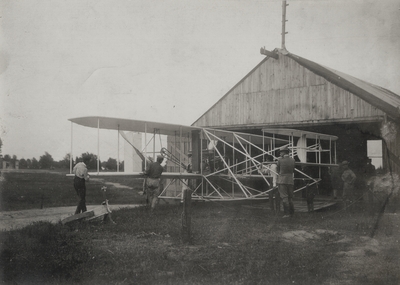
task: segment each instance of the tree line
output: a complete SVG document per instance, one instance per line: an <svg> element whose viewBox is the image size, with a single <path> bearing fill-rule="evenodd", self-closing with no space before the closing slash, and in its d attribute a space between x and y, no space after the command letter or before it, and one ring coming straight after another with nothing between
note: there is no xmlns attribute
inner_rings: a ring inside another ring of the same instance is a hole
<svg viewBox="0 0 400 285"><path fill-rule="evenodd" d="M38 159L34 158L30 159L31 158L26 159L22 158L18 160L17 155L11 155L13 156L7 154L3 156L3 161L7 162L9 167L16 168L17 162L19 169L70 169L70 155L71 154L67 153L62 160L57 161L53 159L52 155L46 152ZM87 165L88 169L92 169L93 170L97 169L97 155L87 152L80 155L81 156L77 156L72 161L74 166L78 161L83 161ZM117 170L117 160L111 157L103 161L99 160L100 165L102 170L115 171ZM119 170L122 171L124 170L124 161L119 163Z"/></svg>

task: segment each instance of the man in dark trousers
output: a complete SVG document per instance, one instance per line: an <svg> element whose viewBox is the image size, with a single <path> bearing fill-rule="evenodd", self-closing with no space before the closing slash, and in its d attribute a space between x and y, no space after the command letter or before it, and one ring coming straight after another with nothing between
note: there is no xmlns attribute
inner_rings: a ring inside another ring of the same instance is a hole
<svg viewBox="0 0 400 285"><path fill-rule="evenodd" d="M85 181L89 181L89 176L87 168L84 162L80 161L75 165L73 169L73 173L75 174L74 181L74 187L80 200L77 206L75 213L76 214L82 213L87 211L85 198L86 196L86 188Z"/></svg>
<svg viewBox="0 0 400 285"><path fill-rule="evenodd" d="M374 165L372 163L372 159L368 158L367 159L367 163L364 169L364 178L366 185L366 190L364 196L366 196L365 199L367 203L368 201L370 208L373 204L374 196L374 186L376 175L376 169Z"/></svg>
<svg viewBox="0 0 400 285"><path fill-rule="evenodd" d="M160 185L161 175L164 169L161 165L162 161L163 163L164 157L160 155L157 158L156 162L151 163L150 167L144 173L147 177L146 182L147 190L146 192L148 201L150 205L151 209L152 213L153 212L156 206L160 192Z"/></svg>
<svg viewBox="0 0 400 285"><path fill-rule="evenodd" d="M337 199L339 191L341 191L343 182L341 178L342 173L342 169L341 165L337 166L334 166L330 168L331 181L331 185L332 185L334 199Z"/></svg>
<svg viewBox="0 0 400 285"><path fill-rule="evenodd" d="M356 179L357 178L353 171L349 168L349 162L345 160L342 163L343 172L341 177L343 182L343 200L345 204L345 208L352 208L349 210L353 210L354 206L353 205L355 198L354 188Z"/></svg>
<svg viewBox="0 0 400 285"><path fill-rule="evenodd" d="M270 191L269 194L270 207L271 209L275 214L275 215L279 214L280 210L280 202L281 202L278 188L277 183L277 176L278 178L277 171L277 165L278 164L274 163L270 165L270 175L272 176L273 180L273 190Z"/></svg>
<svg viewBox="0 0 400 285"><path fill-rule="evenodd" d="M294 215L293 192L294 194L294 179L293 177L295 165L295 160L289 156L289 150L286 146L280 150L280 157L277 163L277 171L279 175L277 181L280 197L282 201L284 210L284 214L283 218L291 217Z"/></svg>

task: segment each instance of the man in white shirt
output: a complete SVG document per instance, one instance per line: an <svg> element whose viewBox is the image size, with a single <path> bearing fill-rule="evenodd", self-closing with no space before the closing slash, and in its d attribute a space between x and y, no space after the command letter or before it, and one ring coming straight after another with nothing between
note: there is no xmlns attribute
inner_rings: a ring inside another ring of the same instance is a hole
<svg viewBox="0 0 400 285"><path fill-rule="evenodd" d="M277 178L278 174L277 169L277 165L278 164L274 163L270 165L270 176L272 176L273 180L273 191L272 189L269 193L269 197L270 207L272 211L276 214L278 214L280 211L280 197L277 185Z"/></svg>
<svg viewBox="0 0 400 285"><path fill-rule="evenodd" d="M88 171L86 166L84 162L79 162L74 166L73 171L74 175L75 173L74 182L74 187L80 200L77 206L75 213L76 214L82 213L87 211L85 198L86 196L86 188L85 181L89 181L89 176Z"/></svg>
<svg viewBox="0 0 400 285"><path fill-rule="evenodd" d="M294 191L294 178L295 160L289 156L290 149L286 146L280 149L280 157L277 162L277 171L279 175L277 181L278 189L280 196L282 200L284 210L284 214L283 218L293 217L294 213L293 195Z"/></svg>

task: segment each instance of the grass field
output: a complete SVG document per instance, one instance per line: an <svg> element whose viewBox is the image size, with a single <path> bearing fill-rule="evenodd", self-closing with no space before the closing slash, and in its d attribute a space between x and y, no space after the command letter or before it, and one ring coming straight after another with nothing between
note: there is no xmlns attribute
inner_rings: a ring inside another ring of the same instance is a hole
<svg viewBox="0 0 400 285"><path fill-rule="evenodd" d="M297 213L293 219L282 219L273 215L267 208L261 208L256 204L192 203L192 244L183 244L181 240L181 205L160 206L152 216L145 207L117 211L112 214L117 225L97 221L72 223L67 225L43 223L37 223L20 230L0 233L2 247L0 266L3 270L2 280L11 284L299 284L400 284L399 218L394 212L385 214L378 221L378 212L365 211L364 207L358 207L356 211L345 211L338 207L315 213ZM71 192L69 180L63 184ZM29 184L33 188L37 178ZM46 189L54 189L51 182ZM115 200L121 199L116 191ZM125 199L135 200L126 194ZM377 221L378 228L373 231Z"/></svg>
<svg viewBox="0 0 400 285"><path fill-rule="evenodd" d="M0 211L6 211L28 209L34 209L65 206L73 206L77 204L78 200L76 193L73 186L73 177L66 177L66 172L52 171L22 171L2 172ZM87 193L86 200L88 205L99 205L104 199L101 187L107 185L107 198L114 204L139 204L145 202L144 197L137 193L142 190L142 179L132 179L125 177L110 177L106 180L99 178L92 178L89 183L86 183L87 189ZM131 189L123 188L117 188L105 182L112 182L131 187Z"/></svg>

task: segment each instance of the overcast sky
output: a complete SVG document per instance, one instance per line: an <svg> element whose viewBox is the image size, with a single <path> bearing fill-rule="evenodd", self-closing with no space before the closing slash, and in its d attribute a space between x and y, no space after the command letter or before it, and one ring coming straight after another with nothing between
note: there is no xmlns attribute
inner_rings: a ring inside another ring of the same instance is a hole
<svg viewBox="0 0 400 285"><path fill-rule="evenodd" d="M3 142L2 154L16 155L20 158L39 158L47 150L56 161L62 159L71 149L71 125L68 119L83 116L104 116L190 125L198 118L265 57L259 53L260 46L270 50L281 46L282 1L228 0L198 0L194 1L174 0L109 0L1 0L0 5L0 49L1 138ZM353 0L306 1L288 0L286 46L288 51L326 66L386 88L400 95L400 0L369 1ZM87 151L97 153L97 131L74 127L74 155ZM102 132L100 159L117 156L117 133Z"/></svg>

